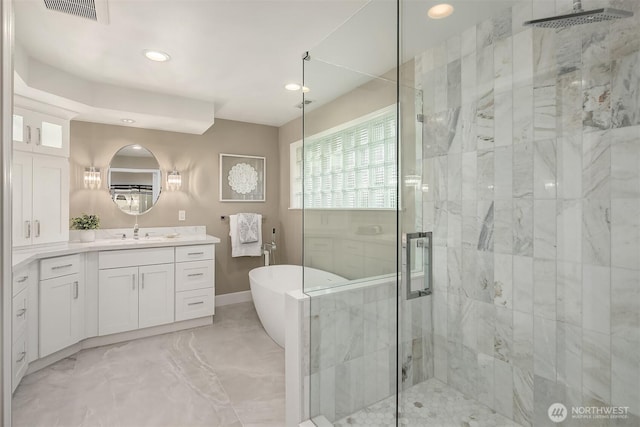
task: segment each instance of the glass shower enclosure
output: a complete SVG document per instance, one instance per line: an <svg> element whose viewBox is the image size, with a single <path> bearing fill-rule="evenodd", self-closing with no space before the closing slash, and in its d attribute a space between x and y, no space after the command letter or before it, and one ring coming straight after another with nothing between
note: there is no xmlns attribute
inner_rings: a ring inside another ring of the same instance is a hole
<svg viewBox="0 0 640 427"><path fill-rule="evenodd" d="M303 143L292 151L298 180L295 195L303 209L304 239L304 291L309 297L306 381L310 419L317 425L355 426L640 425L640 118L640 2L629 0L452 0L453 13L444 19L430 19L429 10L436 2L372 0L304 57ZM608 8L626 12L599 22L609 11L555 28L524 25L527 21Z"/></svg>

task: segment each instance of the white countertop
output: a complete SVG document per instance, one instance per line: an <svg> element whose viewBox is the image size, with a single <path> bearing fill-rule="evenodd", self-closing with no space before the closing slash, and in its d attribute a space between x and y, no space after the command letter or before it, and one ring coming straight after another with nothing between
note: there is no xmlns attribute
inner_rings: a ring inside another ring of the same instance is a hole
<svg viewBox="0 0 640 427"><path fill-rule="evenodd" d="M37 247L19 248L13 250L12 263L14 269L23 267L36 260L41 259L73 254L96 251L149 248L159 247L213 244L220 243L220 238L204 234L186 234L171 238L162 236L140 237L137 241L129 236L125 239L119 238L101 239L97 239L93 242L88 243L72 242Z"/></svg>

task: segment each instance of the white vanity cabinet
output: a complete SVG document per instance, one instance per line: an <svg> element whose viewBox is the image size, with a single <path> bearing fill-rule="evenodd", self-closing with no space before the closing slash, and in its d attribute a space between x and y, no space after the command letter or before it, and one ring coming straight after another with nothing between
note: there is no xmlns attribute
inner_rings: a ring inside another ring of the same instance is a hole
<svg viewBox="0 0 640 427"><path fill-rule="evenodd" d="M70 132L68 119L24 108L15 107L13 117L13 149L18 150L65 157L69 156L69 139Z"/></svg>
<svg viewBox="0 0 640 427"><path fill-rule="evenodd" d="M26 372L29 360L28 343L28 318L31 306L29 299L29 284L31 278L28 269L23 269L15 272L12 282L13 297L12 306L12 390L16 390L15 389Z"/></svg>
<svg viewBox="0 0 640 427"><path fill-rule="evenodd" d="M25 97L16 97L16 105L13 116L13 205L12 234L14 247L62 242L69 241L69 147L70 119L76 114L70 111L43 104Z"/></svg>
<svg viewBox="0 0 640 427"><path fill-rule="evenodd" d="M82 279L81 269L82 265L80 255L70 255L61 257L45 259L40 262L40 275L39 298L40 302L39 317L39 356L43 357L76 343L82 339L84 319L84 285Z"/></svg>
<svg viewBox="0 0 640 427"><path fill-rule="evenodd" d="M23 260L13 272L12 365L12 383L14 391L26 372L36 371L83 349L149 336L212 324L214 311L214 291L215 285L214 262L215 256L213 239L207 238L207 243L199 244L199 238L185 246L175 245L150 247L142 241L131 243L138 247L112 249L108 246L93 250L89 247L79 245L77 253L73 248L43 247L43 254L34 259L25 258L22 250L13 251ZM34 252L35 248L27 248L26 254Z"/></svg>
<svg viewBox="0 0 640 427"><path fill-rule="evenodd" d="M22 268L13 271L12 286L13 299L12 304L12 391L15 389L26 372L28 367L28 363L38 358L37 331L37 263L33 263Z"/></svg>
<svg viewBox="0 0 640 427"><path fill-rule="evenodd" d="M69 161L65 158L19 152L14 152L13 161L13 199L12 208L13 214L12 223L13 247L20 246L68 241L69 231Z"/></svg>
<svg viewBox="0 0 640 427"><path fill-rule="evenodd" d="M179 321L214 315L215 251L213 245L199 245L197 246L190 246L176 247L176 300L175 311L176 321Z"/></svg>
<svg viewBox="0 0 640 427"><path fill-rule="evenodd" d="M170 323L174 322L175 279L174 274L174 248L154 248L152 249L105 251L99 253L98 306L98 332L100 336Z"/></svg>

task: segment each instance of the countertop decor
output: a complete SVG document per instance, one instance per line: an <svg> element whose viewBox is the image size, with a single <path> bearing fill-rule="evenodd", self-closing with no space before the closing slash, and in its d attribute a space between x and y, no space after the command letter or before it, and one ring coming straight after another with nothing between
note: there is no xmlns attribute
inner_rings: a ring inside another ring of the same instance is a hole
<svg viewBox="0 0 640 427"><path fill-rule="evenodd" d="M85 213L78 217L71 218L71 229L80 231L79 236L80 241L86 243L95 241L96 235L95 230L99 228L100 222L100 218L96 215L90 215Z"/></svg>

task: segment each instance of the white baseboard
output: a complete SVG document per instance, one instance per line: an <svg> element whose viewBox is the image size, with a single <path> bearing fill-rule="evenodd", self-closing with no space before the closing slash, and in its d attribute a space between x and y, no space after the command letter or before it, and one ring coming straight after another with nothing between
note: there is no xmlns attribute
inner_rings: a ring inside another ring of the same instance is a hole
<svg viewBox="0 0 640 427"><path fill-rule="evenodd" d="M251 291L243 291L239 292L218 295L215 296L215 305L216 307L234 304L239 303L252 301Z"/></svg>

